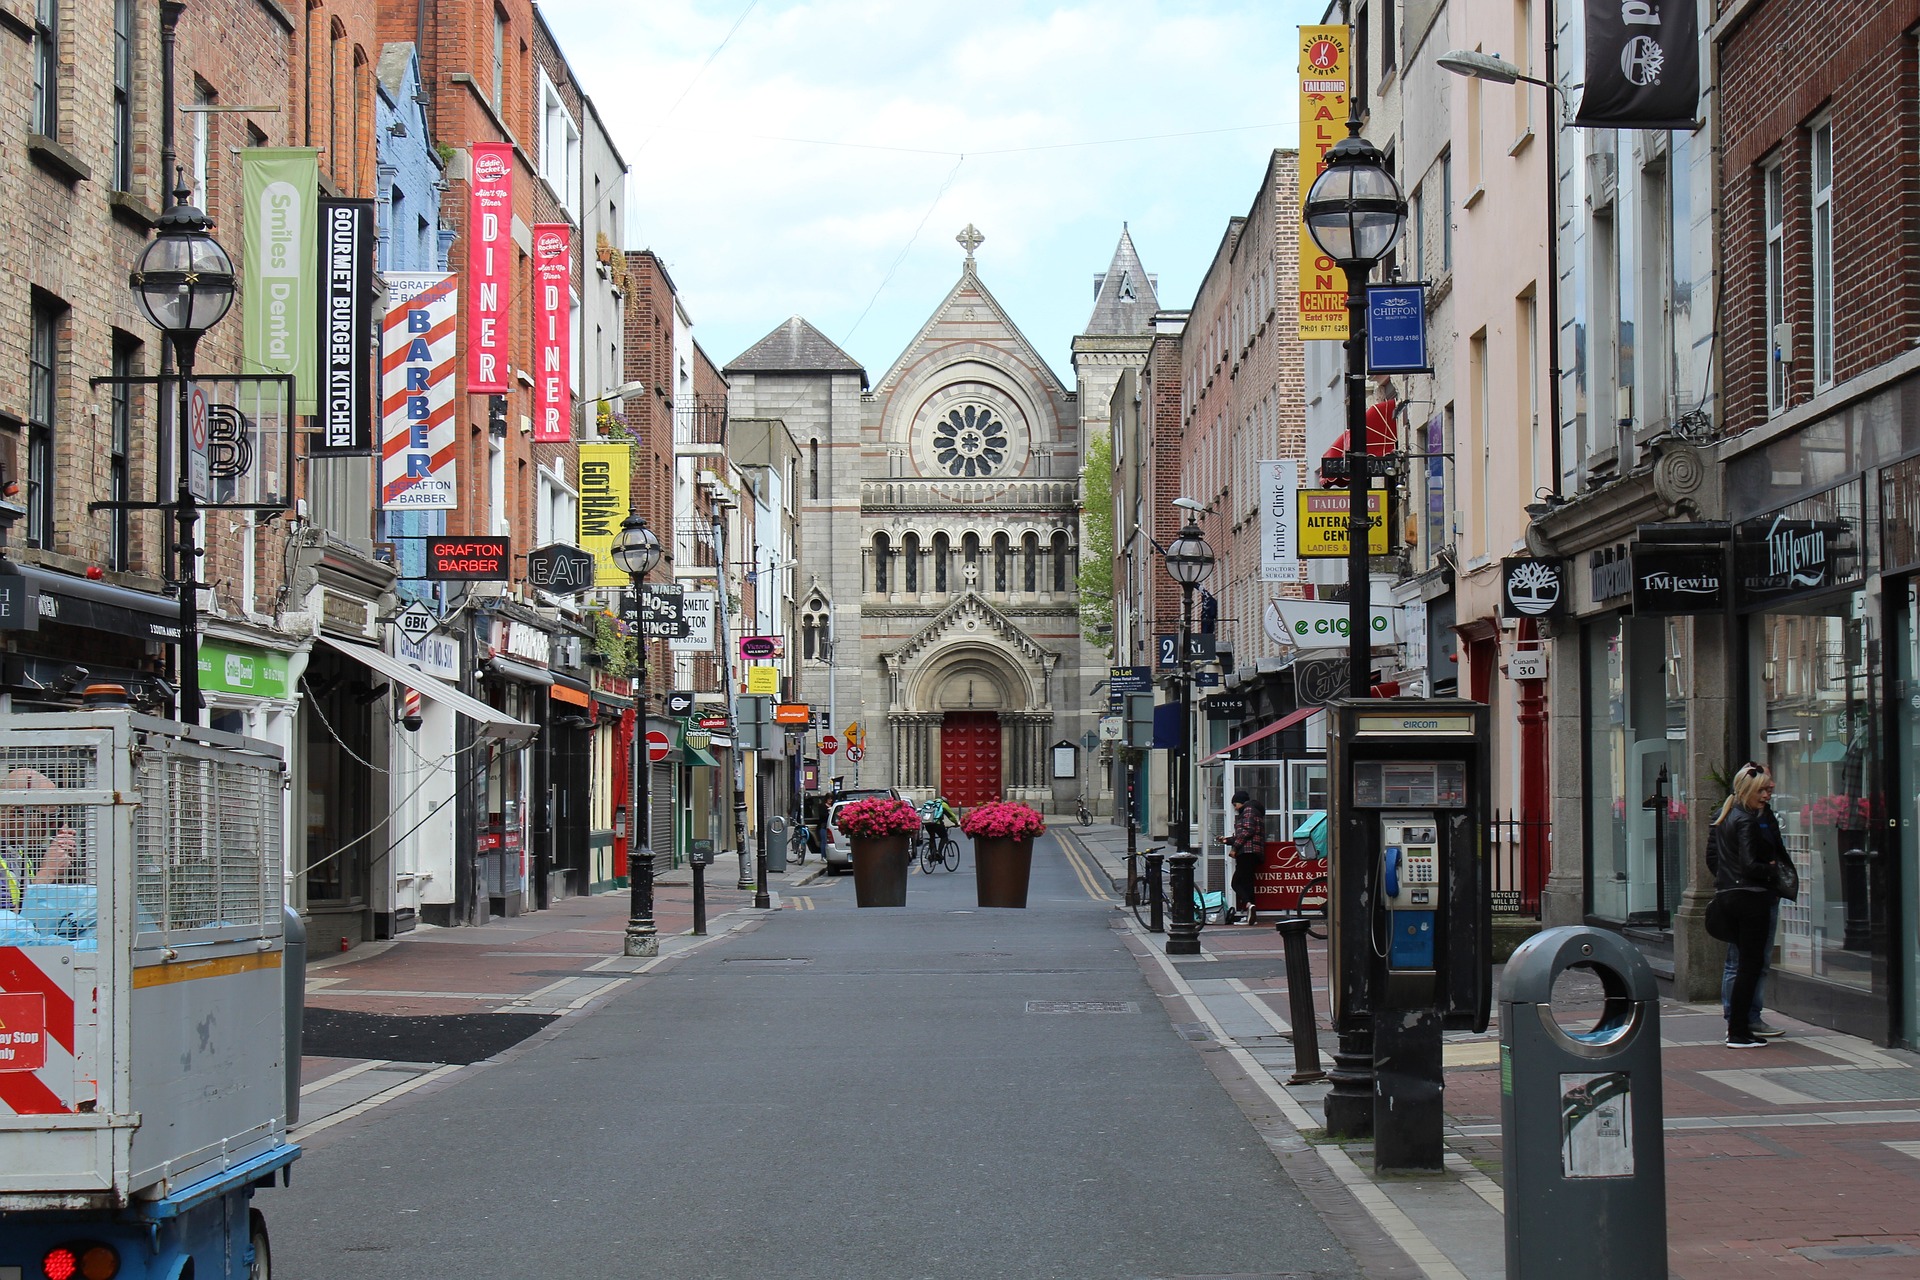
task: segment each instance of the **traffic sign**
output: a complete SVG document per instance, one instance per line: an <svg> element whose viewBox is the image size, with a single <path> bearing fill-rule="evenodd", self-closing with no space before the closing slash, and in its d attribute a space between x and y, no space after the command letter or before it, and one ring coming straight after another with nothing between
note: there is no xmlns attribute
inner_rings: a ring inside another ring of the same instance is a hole
<svg viewBox="0 0 1920 1280"><path fill-rule="evenodd" d="M660 730L648 730L646 737L648 760L653 763L663 762L668 757L670 750L670 741L667 734Z"/></svg>
<svg viewBox="0 0 1920 1280"><path fill-rule="evenodd" d="M823 736L820 741L820 749L823 755L833 755L838 749L839 743L835 736L829 734Z"/></svg>
<svg viewBox="0 0 1920 1280"><path fill-rule="evenodd" d="M864 753L863 748L857 745L849 745L846 751L846 759L850 762L858 763L863 757Z"/></svg>
<svg viewBox="0 0 1920 1280"><path fill-rule="evenodd" d="M392 619L393 625L410 641L417 645L439 625L435 615L418 600L411 602Z"/></svg>
<svg viewBox="0 0 1920 1280"><path fill-rule="evenodd" d="M692 692L675 690L667 694L667 708L669 715L681 718L689 717L692 713L695 703L695 697Z"/></svg>
<svg viewBox="0 0 1920 1280"><path fill-rule="evenodd" d="M198 501L209 502L213 499L209 445L209 403L206 391L196 383L190 387L188 411L189 437L189 487L193 497Z"/></svg>

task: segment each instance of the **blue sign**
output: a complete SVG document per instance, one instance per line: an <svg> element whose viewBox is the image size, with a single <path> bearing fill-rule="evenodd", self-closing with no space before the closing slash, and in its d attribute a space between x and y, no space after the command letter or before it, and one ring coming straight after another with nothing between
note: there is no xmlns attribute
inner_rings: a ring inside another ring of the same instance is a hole
<svg viewBox="0 0 1920 1280"><path fill-rule="evenodd" d="M1432 371L1427 350L1425 323L1425 284L1368 286L1367 345L1367 364L1370 373L1427 373Z"/></svg>

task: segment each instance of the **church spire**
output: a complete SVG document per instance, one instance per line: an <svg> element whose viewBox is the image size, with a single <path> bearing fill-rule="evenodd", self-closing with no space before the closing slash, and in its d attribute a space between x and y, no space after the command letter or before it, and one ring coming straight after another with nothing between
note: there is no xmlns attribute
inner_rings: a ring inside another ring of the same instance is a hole
<svg viewBox="0 0 1920 1280"><path fill-rule="evenodd" d="M1095 278L1096 297L1092 315L1083 332L1090 336L1133 336L1147 333L1153 316L1158 309L1155 278L1144 270L1130 236L1127 224L1123 222L1122 232L1108 270Z"/></svg>

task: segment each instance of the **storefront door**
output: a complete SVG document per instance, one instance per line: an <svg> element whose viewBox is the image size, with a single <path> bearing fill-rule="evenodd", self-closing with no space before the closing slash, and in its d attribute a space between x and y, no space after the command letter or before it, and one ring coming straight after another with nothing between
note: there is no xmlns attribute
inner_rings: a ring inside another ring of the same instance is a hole
<svg viewBox="0 0 1920 1280"><path fill-rule="evenodd" d="M1893 1014L1892 1038L1910 1048L1920 1043L1920 910L1916 910L1914 886L1920 885L1920 581L1912 580L1885 592L1890 603L1888 632L1891 651L1893 788L1898 808L1898 879L1904 905L1898 919L1899 936L1894 949L1898 966L1896 977L1899 1003Z"/></svg>

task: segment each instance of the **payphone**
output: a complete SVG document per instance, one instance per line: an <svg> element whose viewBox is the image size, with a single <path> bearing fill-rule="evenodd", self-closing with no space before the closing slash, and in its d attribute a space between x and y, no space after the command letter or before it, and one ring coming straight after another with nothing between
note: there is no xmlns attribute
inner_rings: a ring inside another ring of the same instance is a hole
<svg viewBox="0 0 1920 1280"><path fill-rule="evenodd" d="M1440 1042L1443 1029L1485 1031L1491 1015L1491 911L1485 880L1487 707L1457 699L1346 700L1330 708L1329 763L1332 1009L1340 1041L1325 1109L1330 1132L1344 1136L1374 1136L1376 1166L1385 1169L1439 1169L1444 1155Z"/></svg>

